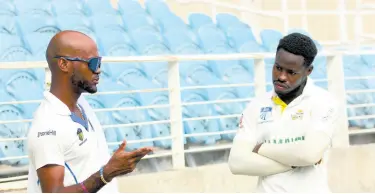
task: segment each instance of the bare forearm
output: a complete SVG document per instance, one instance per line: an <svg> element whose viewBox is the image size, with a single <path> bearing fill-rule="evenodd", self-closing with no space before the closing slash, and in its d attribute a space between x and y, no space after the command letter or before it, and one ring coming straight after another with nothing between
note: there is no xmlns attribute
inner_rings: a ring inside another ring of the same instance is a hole
<svg viewBox="0 0 375 194"><path fill-rule="evenodd" d="M99 171L92 175L84 181L83 182L84 186L86 187L87 191L91 193L96 193L106 184L101 180ZM77 184L73 185L56 189L57 190L52 192L56 193L86 193L86 191L82 188L81 184Z"/></svg>

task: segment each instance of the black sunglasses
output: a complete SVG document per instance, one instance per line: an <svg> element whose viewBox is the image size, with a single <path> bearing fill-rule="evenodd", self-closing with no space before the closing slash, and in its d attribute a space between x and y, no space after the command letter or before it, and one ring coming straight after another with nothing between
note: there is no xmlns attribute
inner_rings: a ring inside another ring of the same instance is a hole
<svg viewBox="0 0 375 194"><path fill-rule="evenodd" d="M53 58L61 58L65 59L69 61L79 61L88 63L88 66L91 71L95 72L99 69L101 65L101 61L102 57L95 57L88 59L88 60L77 57L72 57L60 56L56 56Z"/></svg>

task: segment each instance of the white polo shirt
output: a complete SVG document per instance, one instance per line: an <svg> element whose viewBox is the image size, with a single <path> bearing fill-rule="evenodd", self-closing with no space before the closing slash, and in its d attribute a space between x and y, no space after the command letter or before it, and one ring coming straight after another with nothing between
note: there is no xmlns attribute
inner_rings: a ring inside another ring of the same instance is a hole
<svg viewBox="0 0 375 194"><path fill-rule="evenodd" d="M57 164L65 167L64 186L68 186L80 183L85 180L93 174L100 170L101 167L106 164L110 157L104 133L98 120L95 114L83 96L78 99L78 105L89 122L86 122L72 113L67 106L51 93L46 91L44 94L44 99L35 113L34 119L28 134L28 152L29 157L28 192L41 192L41 188L39 182L36 170L48 164ZM118 192L117 180L113 178L113 181L103 187L99 192L114 193Z"/></svg>
<svg viewBox="0 0 375 194"><path fill-rule="evenodd" d="M306 132L310 130L322 130L332 139L335 128L330 126L337 118L337 104L334 98L325 90L314 85L312 80L309 78L302 94L294 100L288 106L278 97L274 91L270 92L265 96L256 98L250 103L243 113L243 117L247 118L249 124L248 128L244 129L248 133L243 133L260 142L275 144L279 144L292 143L296 141L304 141ZM257 192L329 192L326 170L326 154L321 164L305 167L298 167L286 172L264 177L259 177L258 187ZM333 116L329 112L334 112Z"/></svg>

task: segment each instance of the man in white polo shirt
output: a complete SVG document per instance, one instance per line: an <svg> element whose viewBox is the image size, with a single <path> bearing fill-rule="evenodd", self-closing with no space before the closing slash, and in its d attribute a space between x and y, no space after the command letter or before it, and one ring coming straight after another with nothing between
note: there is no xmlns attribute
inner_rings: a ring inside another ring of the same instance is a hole
<svg viewBox="0 0 375 194"><path fill-rule="evenodd" d="M101 61L96 44L91 38L81 33L73 31L63 31L54 36L49 43L46 54L47 61L52 74L51 90L44 94L45 98L36 112L28 137L29 158L30 160L28 180L28 192L56 192L71 193L94 192L117 193L118 189L115 177L132 172L140 159L150 152L152 148L144 148L131 152L125 152L126 142L122 143L112 157L109 154L107 143L103 131L95 114L81 93L85 92L96 93L99 79Z"/></svg>
<svg viewBox="0 0 375 194"><path fill-rule="evenodd" d="M266 95L254 99L243 112L238 132L234 140L228 163L232 173L238 175L260 176L256 192L330 192L326 172L326 151L330 148L335 128L335 121L338 116L338 108L335 99L325 90L314 85L313 81L308 77L313 69L312 63L318 51L312 39L299 33L293 33L281 39L277 48L275 63L272 70L274 90Z"/></svg>

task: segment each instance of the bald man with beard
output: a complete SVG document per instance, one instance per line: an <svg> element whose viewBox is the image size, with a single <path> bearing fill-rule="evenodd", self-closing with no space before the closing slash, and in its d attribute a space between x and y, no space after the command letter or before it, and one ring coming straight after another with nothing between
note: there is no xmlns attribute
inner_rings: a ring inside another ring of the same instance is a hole
<svg viewBox="0 0 375 194"><path fill-rule="evenodd" d="M73 31L62 31L54 36L51 40L46 51L46 58L52 75L52 79L50 91L46 91L42 102L35 113L31 128L28 134L29 168L28 181L28 192L53 192L72 193L94 192L117 193L118 189L116 177L132 172L141 158L151 152L153 148L143 148L130 152L125 152L126 140L122 143L114 154L110 156L104 134L100 124L94 112L85 99L81 94L85 92L96 93L99 80L101 60L95 42L89 37L79 32Z"/></svg>

